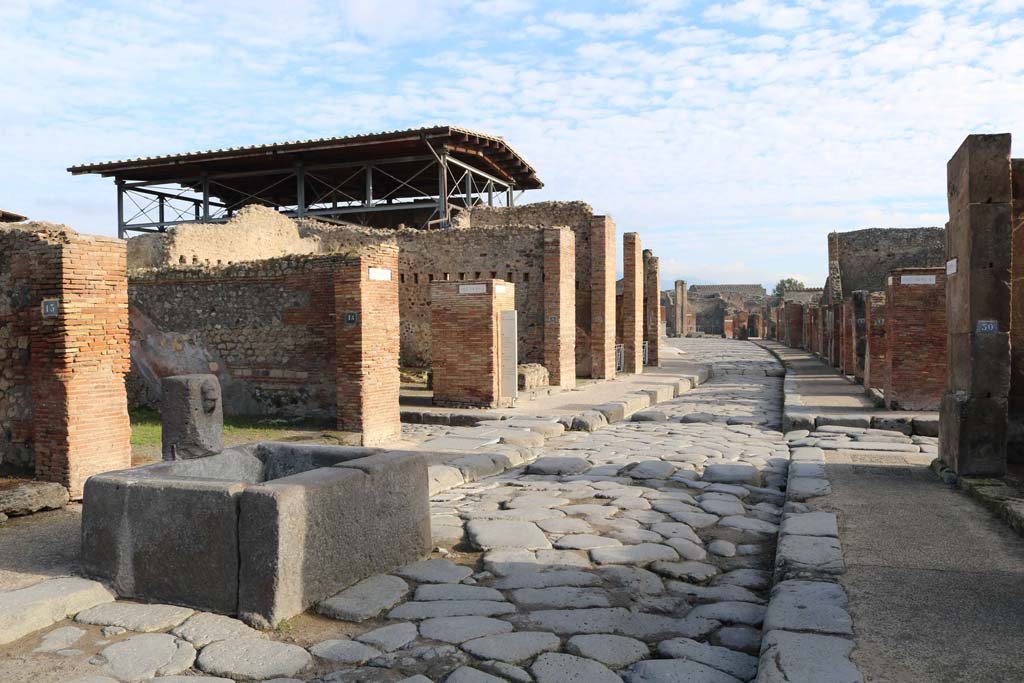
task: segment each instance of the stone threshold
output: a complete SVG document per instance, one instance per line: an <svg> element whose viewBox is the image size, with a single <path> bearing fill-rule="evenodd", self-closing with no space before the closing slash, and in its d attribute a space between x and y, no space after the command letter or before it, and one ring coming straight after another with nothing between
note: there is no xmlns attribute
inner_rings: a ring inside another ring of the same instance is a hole
<svg viewBox="0 0 1024 683"><path fill-rule="evenodd" d="M496 475L530 463L538 458L546 440L567 431L596 431L613 423L627 420L635 414L656 404L674 399L706 382L715 375L710 365L695 373L682 374L673 378L664 374L657 376L660 381L626 394L617 400L596 405L591 409L555 417L525 417L484 411L478 415L451 414L452 419L458 417L459 423L429 422L429 424L450 424L457 426L490 427L498 432L497 443L489 443L467 450L441 450L428 453L432 461L428 466L429 492L431 496L461 485ZM508 436L510 430L536 434L541 438L528 444ZM452 441L464 438L460 435L452 435ZM429 449L429 440L421 447ZM440 414L423 412L423 416ZM475 418L471 424L463 419ZM497 425L509 425L503 429ZM559 430L551 429L554 424Z"/></svg>
<svg viewBox="0 0 1024 683"><path fill-rule="evenodd" d="M1017 481L1009 478L994 478L960 477L937 457L930 465L930 469L944 481L949 484L954 485L978 501L1010 526L1016 532L1024 537L1024 485Z"/></svg>

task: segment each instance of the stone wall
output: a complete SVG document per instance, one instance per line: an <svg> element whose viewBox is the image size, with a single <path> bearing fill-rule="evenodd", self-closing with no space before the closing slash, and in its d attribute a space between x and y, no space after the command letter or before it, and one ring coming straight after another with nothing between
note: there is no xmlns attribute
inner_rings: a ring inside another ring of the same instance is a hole
<svg viewBox="0 0 1024 683"><path fill-rule="evenodd" d="M293 256L225 266L192 266L133 272L129 282L132 346L131 398L136 405L156 406L159 401L159 379L170 374L215 373L221 382L225 412L230 415L276 415L338 419L339 428L364 432L363 414L379 412L383 432L393 428L398 416L397 317L396 245L366 247L360 255ZM379 268L371 278L369 268Z"/></svg>
<svg viewBox="0 0 1024 683"><path fill-rule="evenodd" d="M831 283L840 298L847 298L856 290L880 291L884 289L888 274L895 269L914 267L936 267L944 265L944 229L939 227L918 228L875 228L839 233L833 233L829 236L830 244L830 278L838 276L838 282Z"/></svg>
<svg viewBox="0 0 1024 683"><path fill-rule="evenodd" d="M945 270L941 268L896 269L888 278L885 319L887 347L884 391L886 407L893 409L918 410L937 410L944 390L946 374L946 335Z"/></svg>
<svg viewBox="0 0 1024 683"><path fill-rule="evenodd" d="M638 234L630 232L623 235L623 285L619 321L619 328L624 349L624 373L641 373L643 368L643 292L644 288L643 271L642 245Z"/></svg>
<svg viewBox="0 0 1024 683"><path fill-rule="evenodd" d="M661 322L661 307L659 263L658 257L654 256L651 250L643 250L643 273L644 287L643 320L644 330L643 337L648 349L647 365L657 367L661 365L660 352Z"/></svg>
<svg viewBox="0 0 1024 683"><path fill-rule="evenodd" d="M802 331L803 333L803 308L802 304L790 301L784 303L785 336L785 343L792 348L802 348L803 344Z"/></svg>
<svg viewBox="0 0 1024 683"><path fill-rule="evenodd" d="M1012 180L1011 197L1011 249L1012 253L1011 272L1011 308L1010 331L1011 365L1010 387L1008 394L1008 462L1024 463L1024 159L1013 159L1011 163Z"/></svg>
<svg viewBox="0 0 1024 683"><path fill-rule="evenodd" d="M32 223L0 230L0 463L23 467L33 466L37 478L64 484L73 498L80 498L85 479L94 474L130 466L130 428L124 382L128 364L127 262L124 244L120 240L80 235L63 226ZM43 311L43 300L53 301L53 307Z"/></svg>

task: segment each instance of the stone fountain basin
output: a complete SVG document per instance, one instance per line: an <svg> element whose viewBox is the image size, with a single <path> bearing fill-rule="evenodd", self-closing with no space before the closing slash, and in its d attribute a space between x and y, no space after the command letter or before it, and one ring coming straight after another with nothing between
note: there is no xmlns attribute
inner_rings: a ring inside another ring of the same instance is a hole
<svg viewBox="0 0 1024 683"><path fill-rule="evenodd" d="M83 500L82 565L85 575L107 580L121 597L184 605L208 611L236 615L256 627L269 628L366 577L391 570L428 554L431 548L427 463L423 453L271 442L262 442L202 458L160 463L93 476L86 482Z"/></svg>

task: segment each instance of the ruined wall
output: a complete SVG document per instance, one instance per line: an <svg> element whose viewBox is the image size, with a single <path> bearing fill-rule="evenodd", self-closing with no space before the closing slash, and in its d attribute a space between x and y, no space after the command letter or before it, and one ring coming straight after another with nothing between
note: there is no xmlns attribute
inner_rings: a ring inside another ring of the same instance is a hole
<svg viewBox="0 0 1024 683"><path fill-rule="evenodd" d="M944 392L946 380L946 277L944 268L897 269L889 276L886 294L886 334L887 344L885 392L886 406L892 409L917 410L937 410Z"/></svg>
<svg viewBox="0 0 1024 683"><path fill-rule="evenodd" d="M1011 164L1012 183L1011 192L1011 313L1010 326L1011 372L1008 394L1008 461L1019 463L1024 462L1024 159L1012 159Z"/></svg>
<svg viewBox="0 0 1024 683"><path fill-rule="evenodd" d="M36 477L66 485L72 498L80 498L85 479L97 473L130 466L130 430L124 384L128 363L126 248L120 240L80 235L63 226L30 223L11 229L0 229L0 463L23 467L33 465ZM56 302L44 317L42 307L44 299Z"/></svg>
<svg viewBox="0 0 1024 683"><path fill-rule="evenodd" d="M835 266L830 262L830 277L838 276L839 283L832 283L841 298L849 297L856 290L880 291L884 289L888 274L895 269L914 267L936 267L944 265L944 229L939 227L918 228L875 228L830 234L830 260L835 258Z"/></svg>
<svg viewBox="0 0 1024 683"><path fill-rule="evenodd" d="M875 389L884 390L886 378L886 360L888 343L886 337L886 301L884 292L870 292L868 298L865 313L866 317L867 345L865 360L864 385L866 389Z"/></svg>

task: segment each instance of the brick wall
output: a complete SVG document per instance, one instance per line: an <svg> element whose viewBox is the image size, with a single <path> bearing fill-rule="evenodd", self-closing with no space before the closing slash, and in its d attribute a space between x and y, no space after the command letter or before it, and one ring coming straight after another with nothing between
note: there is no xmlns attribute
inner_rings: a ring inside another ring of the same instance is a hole
<svg viewBox="0 0 1024 683"><path fill-rule="evenodd" d="M734 336L735 327L734 322L734 318L731 316L726 316L723 320L723 333L724 337L731 340Z"/></svg>
<svg viewBox="0 0 1024 683"><path fill-rule="evenodd" d="M934 410L938 408L945 386L946 358L946 338L945 271L941 268L907 268L893 271L887 282L885 319L887 347L886 364L886 375L884 387L886 406L892 409L919 410Z"/></svg>
<svg viewBox="0 0 1024 683"><path fill-rule="evenodd" d="M623 290L621 311L622 331L620 336L624 349L624 373L642 373L643 363L642 345L643 339L643 292L644 288L642 250L639 235L631 232L623 234Z"/></svg>
<svg viewBox="0 0 1024 683"><path fill-rule="evenodd" d="M130 428L124 382L128 364L127 266L125 244L119 240L81 235L61 226L33 224L0 232L0 372L5 390L0 391L0 461L23 466L33 463L36 477L65 484L73 498L80 498L85 479L94 474L130 466ZM44 318L41 312L42 299L58 299L58 315Z"/></svg>
<svg viewBox="0 0 1024 683"><path fill-rule="evenodd" d="M803 332L803 305L797 302L787 301L784 306L784 311L786 334L785 343L792 348L802 348L803 342L802 334Z"/></svg>
<svg viewBox="0 0 1024 683"><path fill-rule="evenodd" d="M576 379L576 329L573 313L576 308L575 295L575 237L573 232L564 228L546 228L544 238L544 364L548 370L551 385L567 389L575 387Z"/></svg>
<svg viewBox="0 0 1024 683"><path fill-rule="evenodd" d="M649 250L645 250L642 255L643 262L643 338L648 346L648 360L647 365L657 367L661 365L660 352L660 327L661 317L659 259Z"/></svg>
<svg viewBox="0 0 1024 683"><path fill-rule="evenodd" d="M609 216L593 216L591 224L590 251L591 255L591 327L590 336L591 358L591 378L610 379L615 377L616 309L616 263L615 224Z"/></svg>
<svg viewBox="0 0 1024 683"><path fill-rule="evenodd" d="M438 405L457 407L494 407L502 404L501 367L500 339L502 310L514 310L514 286L501 280L484 280L464 283L435 282L432 286L433 402Z"/></svg>
<svg viewBox="0 0 1024 683"><path fill-rule="evenodd" d="M392 245L383 245L336 264L334 270L334 316L336 340L336 374L337 422L339 430L361 433L363 446L377 446L399 439L401 431L399 400L400 383L399 364L399 326L398 249Z"/></svg>
<svg viewBox="0 0 1024 683"><path fill-rule="evenodd" d="M866 308L866 322L867 338L865 362L864 383L865 388L884 390L887 371L886 359L887 353L886 324L886 300L884 292L871 292L868 296Z"/></svg>
<svg viewBox="0 0 1024 683"><path fill-rule="evenodd" d="M1012 234L1011 241L1012 258L1011 269L1011 308L1010 331L1011 365L1010 387L1008 394L1008 458L1010 462L1024 463L1024 159L1012 159L1011 215Z"/></svg>

